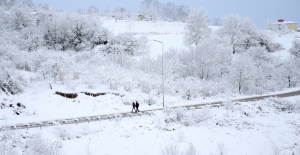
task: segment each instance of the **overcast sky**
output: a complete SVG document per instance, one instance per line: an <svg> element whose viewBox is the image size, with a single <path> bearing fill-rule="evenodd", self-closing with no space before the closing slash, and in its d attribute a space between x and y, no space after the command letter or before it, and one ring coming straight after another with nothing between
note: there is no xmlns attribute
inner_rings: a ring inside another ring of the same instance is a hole
<svg viewBox="0 0 300 155"><path fill-rule="evenodd" d="M300 27L300 0L157 0L162 3L172 2L178 5L187 5L196 8L200 8L200 6L204 6L206 9L210 18L210 19L219 18L223 18L225 14L233 13L248 17L254 21L258 27L262 28L265 27L266 19L266 15L268 15L268 19L272 20L276 20L281 18L290 21L299 22L298 27ZM142 0L31 0L36 4L48 4L51 8L63 11L75 11L79 9L87 8L92 5L96 6L101 12L107 7L113 8L118 7L124 7L128 11L139 11L140 4Z"/></svg>

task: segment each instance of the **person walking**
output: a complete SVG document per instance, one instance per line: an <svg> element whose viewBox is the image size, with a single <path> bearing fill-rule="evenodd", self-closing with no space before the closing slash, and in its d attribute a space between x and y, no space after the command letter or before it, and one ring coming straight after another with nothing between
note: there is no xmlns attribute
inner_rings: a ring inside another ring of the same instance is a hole
<svg viewBox="0 0 300 155"><path fill-rule="evenodd" d="M132 104L132 112L136 111L135 106L136 108L136 105L134 101Z"/></svg>
<svg viewBox="0 0 300 155"><path fill-rule="evenodd" d="M136 100L136 112L140 112L138 108L139 108L139 104Z"/></svg>

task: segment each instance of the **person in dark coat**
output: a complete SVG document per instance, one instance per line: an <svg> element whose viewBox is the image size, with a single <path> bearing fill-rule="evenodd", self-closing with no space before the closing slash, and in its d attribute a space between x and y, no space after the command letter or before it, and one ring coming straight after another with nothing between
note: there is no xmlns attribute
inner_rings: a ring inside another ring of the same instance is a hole
<svg viewBox="0 0 300 155"><path fill-rule="evenodd" d="M140 112L138 108L139 108L139 104L136 100L136 112Z"/></svg>
<svg viewBox="0 0 300 155"><path fill-rule="evenodd" d="M135 102L134 101L132 104L132 112L137 110L135 108L136 106Z"/></svg>

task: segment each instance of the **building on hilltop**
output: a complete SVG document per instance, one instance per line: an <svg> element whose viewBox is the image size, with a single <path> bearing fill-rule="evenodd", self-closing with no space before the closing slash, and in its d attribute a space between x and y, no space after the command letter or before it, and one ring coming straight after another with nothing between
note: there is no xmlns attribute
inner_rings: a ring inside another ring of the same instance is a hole
<svg viewBox="0 0 300 155"><path fill-rule="evenodd" d="M278 23L277 24L279 28L281 25L285 25L289 28L288 29L298 32L300 31L298 31L297 22L287 21L286 21L282 19L278 19Z"/></svg>

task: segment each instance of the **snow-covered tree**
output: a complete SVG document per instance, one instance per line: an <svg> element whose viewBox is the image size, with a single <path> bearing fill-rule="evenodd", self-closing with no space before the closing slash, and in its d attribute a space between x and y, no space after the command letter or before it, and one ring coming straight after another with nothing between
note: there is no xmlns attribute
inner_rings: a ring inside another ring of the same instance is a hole
<svg viewBox="0 0 300 155"><path fill-rule="evenodd" d="M213 44L213 40L211 39L207 39L203 41L198 45L197 54L198 55L194 55L196 64L195 73L195 75L201 79L203 79L210 80L210 79L218 74L219 74L220 69L217 67L221 67L217 65L216 66L217 62L216 61L218 57L218 51L221 51L221 48L218 48L217 44Z"/></svg>
<svg viewBox="0 0 300 155"><path fill-rule="evenodd" d="M219 18L214 18L212 22L213 25L216 26L221 26L222 24L221 19Z"/></svg>
<svg viewBox="0 0 300 155"><path fill-rule="evenodd" d="M299 78L300 78L299 59L297 58L291 58L284 62L283 63L280 69L281 69L281 76L283 81L282 82L284 83L285 87L291 88L296 86L298 85L300 81Z"/></svg>
<svg viewBox="0 0 300 155"><path fill-rule="evenodd" d="M241 55L237 55L235 59L233 60L231 69L229 71L228 77L227 77L230 84L235 92L242 93L246 93L249 89L249 85L251 84L251 80L253 76L252 72L253 72L254 65L251 59L250 60L247 54L239 54Z"/></svg>
<svg viewBox="0 0 300 155"><path fill-rule="evenodd" d="M228 72L229 65L231 62L231 57L230 50L229 46L225 44L220 40L217 38L208 38L199 43L197 50L193 49L190 50L185 52L181 52L178 56L184 67L180 72L183 77L190 76L196 76L200 78L200 79L204 79L208 80L213 78L222 76L223 74Z"/></svg>
<svg viewBox="0 0 300 155"><path fill-rule="evenodd" d="M10 9L7 16L6 15L4 20L5 20L7 24L7 29L20 31L22 29L33 25L33 22L31 17L30 16L29 8L24 6L20 7L19 5L13 5Z"/></svg>
<svg viewBox="0 0 300 155"><path fill-rule="evenodd" d="M294 56L298 58L300 58L300 41L298 39L294 39L292 43L292 46L289 50L290 53Z"/></svg>
<svg viewBox="0 0 300 155"><path fill-rule="evenodd" d="M44 26L43 29L44 30L43 35L44 44L48 49L61 50L66 50L69 46L70 48L71 31L72 33L71 27L72 26L67 23L71 20L67 17L63 16L59 18L49 19L46 21Z"/></svg>
<svg viewBox="0 0 300 155"><path fill-rule="evenodd" d="M60 50L73 49L76 51L89 50L93 48L98 45L105 44L110 37L110 33L107 29L103 28L98 22L92 19L86 19L85 15L81 15L61 14L53 18L49 18L44 25L44 43L48 49Z"/></svg>
<svg viewBox="0 0 300 155"><path fill-rule="evenodd" d="M219 31L220 35L225 39L229 39L230 41L230 45L232 46L233 54L234 54L239 46L244 46L246 49L248 45L253 44L254 43L249 42L249 38L256 34L256 28L253 22L247 18L240 17L239 15L235 14L230 14L225 16L222 23L222 27ZM246 44L246 48L245 46Z"/></svg>
<svg viewBox="0 0 300 155"><path fill-rule="evenodd" d="M122 33L112 39L108 44L106 51L106 52L115 54L120 53L125 53L129 55L135 55L138 50L139 46L138 41L139 40L135 38L133 34L129 33Z"/></svg>
<svg viewBox="0 0 300 155"><path fill-rule="evenodd" d="M6 6L7 4L7 0L0 0L0 6Z"/></svg>
<svg viewBox="0 0 300 155"><path fill-rule="evenodd" d="M199 44L202 40L209 36L211 32L211 29L207 26L209 26L209 20L206 11L204 7L202 7L198 10L192 9L190 13L186 22L185 30L186 30L184 38L184 42L189 46L191 45L195 45Z"/></svg>
<svg viewBox="0 0 300 155"><path fill-rule="evenodd" d="M177 6L176 9L175 14L175 18L176 20L185 22L189 14L190 10L190 8L188 6L184 5L179 5L181 6Z"/></svg>
<svg viewBox="0 0 300 155"><path fill-rule="evenodd" d="M99 9L95 6L93 5L89 7L87 11L87 13L91 14L95 14L99 13Z"/></svg>
<svg viewBox="0 0 300 155"><path fill-rule="evenodd" d="M155 18L159 18L163 20L172 21L185 21L191 8L187 7L189 6L183 5L178 6L171 2L163 3L158 2L160 1L154 0L143 0L141 3L141 15L145 17L149 16Z"/></svg>
<svg viewBox="0 0 300 155"><path fill-rule="evenodd" d="M157 18L159 14L159 10L160 4L157 0L143 0L141 3L141 13L143 16L148 15L153 16L151 17Z"/></svg>
<svg viewBox="0 0 300 155"><path fill-rule="evenodd" d="M276 66L278 61L272 57L268 54L267 55L267 50L263 47L250 47L247 51L249 59L251 59L253 63L254 67L253 68L253 73L251 81L249 87L250 88L248 92L251 93L256 94L260 94L267 91L271 91L278 90L278 86L280 85L273 84L277 81L279 81L276 75L276 70L275 66Z"/></svg>
<svg viewBox="0 0 300 155"><path fill-rule="evenodd" d="M251 36L245 41L250 40L248 41L252 43L247 44L247 47L254 47L258 46L263 47L269 52L273 52L276 51L281 50L283 49L281 44L277 43L274 43L272 39L273 37L270 35L265 31L257 31L254 36Z"/></svg>
<svg viewBox="0 0 300 155"><path fill-rule="evenodd" d="M36 51L42 44L43 40L42 35L39 29L39 28L35 27L37 28L31 27L26 28L22 29L20 38L20 42L19 47L23 50L25 50L29 52L34 51Z"/></svg>
<svg viewBox="0 0 300 155"><path fill-rule="evenodd" d="M145 35L144 35L140 37L138 41L139 47L139 51L142 53L147 53L148 52L150 47L149 42L149 40L147 36Z"/></svg>

